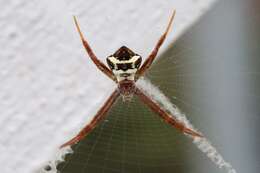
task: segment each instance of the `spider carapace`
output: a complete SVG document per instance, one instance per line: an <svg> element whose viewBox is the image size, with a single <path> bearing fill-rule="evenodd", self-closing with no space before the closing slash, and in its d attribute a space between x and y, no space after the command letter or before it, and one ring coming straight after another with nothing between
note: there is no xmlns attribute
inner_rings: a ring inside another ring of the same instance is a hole
<svg viewBox="0 0 260 173"><path fill-rule="evenodd" d="M83 36L78 23L74 15L74 21L84 47L85 47L86 51L90 58L99 70L101 71L108 77L115 82L118 86L113 92L110 96L101 107L96 114L88 124L73 138L67 142L62 145L61 148L67 146L72 145L78 142L86 136L90 131L94 129L99 122L103 119L115 101L122 95L123 101L129 101L135 93L148 107L156 113L166 122L172 126L178 129L184 133L189 135L193 137L202 137L202 135L194 130L187 127L183 123L176 119L176 117L165 110L162 107L135 85L135 83L150 67L167 35L175 15L175 11L173 11L169 22L166 30L157 42L154 48L142 65L142 60L141 56L135 53L125 46L123 46L120 48L112 55L107 58L107 63L109 68L98 59L92 50L88 42Z"/></svg>

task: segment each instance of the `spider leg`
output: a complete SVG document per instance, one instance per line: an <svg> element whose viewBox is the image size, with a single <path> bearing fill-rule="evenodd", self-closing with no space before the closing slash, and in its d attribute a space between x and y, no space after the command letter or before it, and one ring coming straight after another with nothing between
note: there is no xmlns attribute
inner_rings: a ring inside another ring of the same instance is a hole
<svg viewBox="0 0 260 173"><path fill-rule="evenodd" d="M134 80L138 80L139 77L143 76L146 71L151 65L155 58L159 50L159 49L163 43L170 29L170 27L172 24L176 11L174 10L170 18L169 22L165 31L158 41L156 45L148 57L143 64L138 70L136 74L136 79Z"/></svg>
<svg viewBox="0 0 260 173"><path fill-rule="evenodd" d="M136 91L135 93L148 107L160 116L163 120L179 130L186 134L188 134L194 137L203 137L202 135L195 131L185 126L186 125L182 123L172 116L167 112L164 110L156 103L146 95L138 88L136 86Z"/></svg>
<svg viewBox="0 0 260 173"><path fill-rule="evenodd" d="M75 16L73 16L73 17L77 30L78 31L83 44L88 54L91 59L95 64L98 68L100 70L110 78L115 81L116 81L116 80L111 70L98 59L92 50L90 46L86 40L85 40L83 35L80 29L79 25Z"/></svg>
<svg viewBox="0 0 260 173"><path fill-rule="evenodd" d="M60 146L60 148L62 148L66 146L72 145L78 142L86 136L90 131L94 129L97 124L104 118L106 114L109 110L115 101L116 101L120 94L119 93L118 89L116 89L110 96L104 104L96 114L93 119L92 119L90 123L89 123L73 138L67 142Z"/></svg>

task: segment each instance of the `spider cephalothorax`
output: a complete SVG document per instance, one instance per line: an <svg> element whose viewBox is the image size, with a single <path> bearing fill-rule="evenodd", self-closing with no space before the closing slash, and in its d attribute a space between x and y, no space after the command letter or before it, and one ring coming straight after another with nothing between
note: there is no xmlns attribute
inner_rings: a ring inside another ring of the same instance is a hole
<svg viewBox="0 0 260 173"><path fill-rule="evenodd" d="M135 79L135 74L140 66L142 61L142 57L135 53L125 46L120 47L115 53L107 58L107 63L115 76L118 83L119 82L125 80L129 80L134 81Z"/></svg>
<svg viewBox="0 0 260 173"><path fill-rule="evenodd" d="M168 123L185 133L195 137L202 137L202 135L191 129L190 129L180 122L173 116L163 109L155 102L148 96L139 89L135 84L139 77L143 76L146 71L150 67L158 52L160 47L164 41L171 25L175 14L175 10L170 19L170 21L164 34L161 36L152 52L141 66L142 57L132 51L128 47L123 46L119 49L112 55L107 58L107 61L109 68L98 59L92 50L90 46L86 40L85 40L75 17L74 18L75 23L83 44L88 54L91 59L99 69L111 79L116 82L118 86L110 96L94 117L79 133L79 134L61 146L62 147L74 144L76 143L86 136L105 116L113 104L117 99L121 95L124 101L129 101L134 94L136 95L146 104L162 118Z"/></svg>

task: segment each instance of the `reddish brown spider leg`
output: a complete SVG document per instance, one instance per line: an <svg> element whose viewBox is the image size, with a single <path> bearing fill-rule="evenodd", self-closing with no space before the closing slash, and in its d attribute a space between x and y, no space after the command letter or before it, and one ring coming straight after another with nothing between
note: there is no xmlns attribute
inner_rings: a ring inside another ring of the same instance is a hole
<svg viewBox="0 0 260 173"><path fill-rule="evenodd" d="M85 40L83 35L80 29L79 25L75 16L73 16L74 20L77 30L78 31L83 44L87 52L91 59L95 64L98 68L100 70L110 78L116 82L116 80L111 70L98 59L92 50L90 46L86 40Z"/></svg>
<svg viewBox="0 0 260 173"><path fill-rule="evenodd" d="M146 71L151 65L155 58L159 50L159 49L163 43L169 31L170 27L172 24L176 11L174 10L170 18L170 20L167 26L166 30L162 36L161 36L156 45L148 57L143 64L138 70L136 74L136 79L134 80L138 80L139 77L143 76Z"/></svg>
<svg viewBox="0 0 260 173"><path fill-rule="evenodd" d="M113 104L117 99L120 94L119 93L118 89L116 89L110 96L101 108L94 117L91 122L84 127L76 136L67 142L60 146L60 148L62 148L66 146L72 145L78 142L82 139L92 130L93 130L98 123L99 122L104 118L106 114L109 110Z"/></svg>
<svg viewBox="0 0 260 173"><path fill-rule="evenodd" d="M188 134L194 137L203 137L202 135L189 128L185 127L185 125L177 120L177 119L172 116L168 113L162 109L161 110L160 106L143 93L141 90L136 87L136 95L138 95L141 100L147 105L156 113L163 119L168 123L184 133Z"/></svg>

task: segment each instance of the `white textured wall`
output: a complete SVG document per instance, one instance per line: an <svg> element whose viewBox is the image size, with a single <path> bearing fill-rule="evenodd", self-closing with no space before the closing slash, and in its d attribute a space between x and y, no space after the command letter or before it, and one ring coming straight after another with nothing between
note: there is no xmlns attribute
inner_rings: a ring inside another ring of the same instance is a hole
<svg viewBox="0 0 260 173"><path fill-rule="evenodd" d="M135 0L118 1L114 0L101 1L89 0L79 0L75 1L61 0L51 2L33 0L29 1L13 1L1 1L0 26L0 82L0 123L1 127L0 136L0 157L1 173L11 173L16 172L29 173L39 169L45 162L49 160L56 151L59 145L71 137L97 110L99 106L108 95L114 86L102 73L98 72L86 54L82 46L72 20L71 14L77 14L82 29L97 55L103 60L121 46L126 45L145 57L153 47L156 41L164 29L166 24L173 9L177 10L173 31L162 48L162 51L201 15L212 4L213 0L173 0L169 1L145 0L141 1Z"/></svg>

